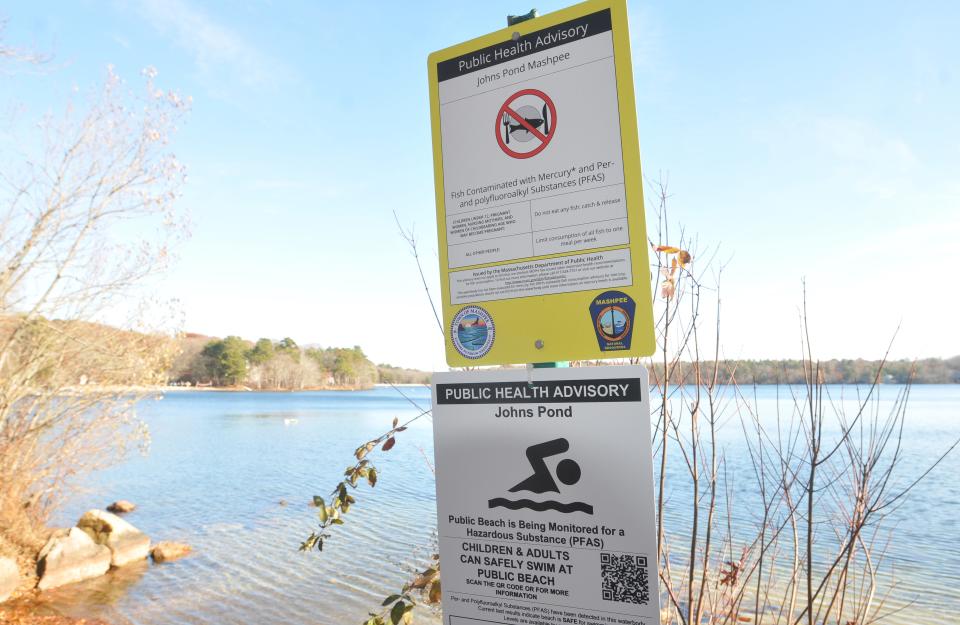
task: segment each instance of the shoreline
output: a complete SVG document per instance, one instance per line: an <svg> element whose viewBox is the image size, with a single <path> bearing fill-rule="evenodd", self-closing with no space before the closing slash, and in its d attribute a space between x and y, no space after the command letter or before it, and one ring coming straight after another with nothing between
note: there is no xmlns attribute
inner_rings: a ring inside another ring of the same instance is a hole
<svg viewBox="0 0 960 625"><path fill-rule="evenodd" d="M141 390L164 393L187 392L215 392L254 393L287 393L306 392L327 391L346 392L367 391L372 390L381 385L376 385L369 387L336 386L308 387L296 389L281 388L269 389L258 389L246 387L197 387L173 386L145 387L141 389L130 389L133 390Z"/></svg>
<svg viewBox="0 0 960 625"><path fill-rule="evenodd" d="M214 392L215 393L289 393L326 391L327 392L358 392L375 390L379 388L431 388L430 384L416 383L400 383L396 384L378 383L373 385L361 387L349 386L325 386L294 389L285 388L275 389L258 389L242 386L174 386L170 385L148 386L77 386L64 388L63 393L80 395L98 393L105 394L120 394L131 393L149 395L175 393ZM960 386L960 383L930 382L912 382L910 386L936 386L943 387ZM783 387L802 386L798 383L792 384L787 383L771 384L742 384L741 387L757 386L762 387ZM826 386L835 387L867 387L872 385L865 383L827 383ZM877 388L903 386L904 383L887 382L878 384ZM656 387L651 382L651 390Z"/></svg>
<svg viewBox="0 0 960 625"><path fill-rule="evenodd" d="M65 396L106 395L132 395L153 396L180 393L287 393L314 392L336 392L341 393L371 391L381 388L408 388L412 387L431 388L426 384L377 384L370 386L361 387L347 386L334 386L312 387L293 389L258 389L246 387L196 387L163 385L153 386L120 385L98 386L93 385L68 387L61 389L60 393Z"/></svg>
<svg viewBox="0 0 960 625"><path fill-rule="evenodd" d="M377 383L370 386L323 386L294 389L281 388L277 389L257 389L244 386L206 386L202 387L176 386L169 385L157 387L143 387L130 390L155 390L161 393L198 391L203 392L250 392L255 393L278 392L284 393L326 391L346 392L367 391L374 390L378 388L430 388L429 383Z"/></svg>

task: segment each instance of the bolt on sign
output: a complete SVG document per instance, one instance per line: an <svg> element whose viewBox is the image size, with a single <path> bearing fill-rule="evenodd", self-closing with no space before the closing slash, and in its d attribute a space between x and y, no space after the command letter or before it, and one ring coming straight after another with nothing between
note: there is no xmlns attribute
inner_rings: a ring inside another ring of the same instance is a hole
<svg viewBox="0 0 960 625"><path fill-rule="evenodd" d="M530 370L512 370L435 373L433 377L433 406L440 561L443 579L442 600L445 625L505 625L563 623L574 625L653 625L660 622L649 395L646 370L640 366Z"/></svg>
<svg viewBox="0 0 960 625"><path fill-rule="evenodd" d="M624 0L594 0L525 22L429 55L429 74L443 311L447 362L455 366L643 356L654 353L647 242L626 7Z"/></svg>

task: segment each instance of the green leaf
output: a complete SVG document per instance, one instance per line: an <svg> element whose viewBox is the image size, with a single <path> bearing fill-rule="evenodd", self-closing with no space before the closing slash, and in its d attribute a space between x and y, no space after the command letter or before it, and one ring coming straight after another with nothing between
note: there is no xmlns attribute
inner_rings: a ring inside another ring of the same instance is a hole
<svg viewBox="0 0 960 625"><path fill-rule="evenodd" d="M312 549L316 543L319 537L316 533L312 533L300 546L299 551L308 551Z"/></svg>
<svg viewBox="0 0 960 625"><path fill-rule="evenodd" d="M331 523L337 525L343 525L344 523L344 521L343 520L339 518L336 518L331 520Z"/></svg>
<svg viewBox="0 0 960 625"><path fill-rule="evenodd" d="M403 617L406 609L406 604L402 601L398 601L392 608L390 613L391 621L393 625L398 625Z"/></svg>
<svg viewBox="0 0 960 625"><path fill-rule="evenodd" d="M317 507L324 507L325 503L323 498L317 495L313 496L313 505Z"/></svg>
<svg viewBox="0 0 960 625"><path fill-rule="evenodd" d="M374 468L370 468L367 476L368 482L371 487L375 487L377 480L377 473Z"/></svg>
<svg viewBox="0 0 960 625"><path fill-rule="evenodd" d="M382 604L384 607L395 602L396 601L401 598L399 594L392 594L383 601Z"/></svg>
<svg viewBox="0 0 960 625"><path fill-rule="evenodd" d="M320 501L318 515L321 523L326 523L329 517L327 509L322 500Z"/></svg>

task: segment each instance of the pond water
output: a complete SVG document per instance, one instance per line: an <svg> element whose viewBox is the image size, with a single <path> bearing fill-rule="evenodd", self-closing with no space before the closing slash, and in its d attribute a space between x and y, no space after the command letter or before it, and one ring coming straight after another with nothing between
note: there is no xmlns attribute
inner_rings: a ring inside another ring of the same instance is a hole
<svg viewBox="0 0 960 625"><path fill-rule="evenodd" d="M42 610L75 616L104 618L115 625L359 623L409 577L415 566L424 566L435 549L435 496L432 470L433 444L430 417L420 418L401 434L393 451L375 456L380 478L375 489L362 487L344 525L336 528L322 553L299 553L297 547L315 525L317 511L308 505L313 494L326 496L336 484L358 445L388 429L394 416L406 421L420 412L410 401L429 408L429 388L405 387L406 399L390 387L364 392L249 393L170 392L160 401L145 402L139 412L151 429L151 450L98 475L59 514L56 524L71 525L86 510L120 498L134 501L139 507L126 518L156 540L176 540L192 544L195 554L176 563L127 567L102 578L46 593ZM960 454L954 454L917 488L889 525L896 531L884 566L897 574L896 598L914 602L887 623L951 623L960 612L960 485ZM912 392L905 435L905 475L929 461L960 435L960 386L916 386ZM749 468L738 419L729 416L720 434L730 474L745 475ZM777 389L760 386L755 402L761 414L775 413ZM664 517L669 527L684 528L683 507L670 505ZM751 510L750 490L736 494L739 510ZM898 387L883 387L883 402L893 399ZM423 613L426 622L439 622L439 614ZM683 468L672 462L667 476ZM745 512L739 522L749 523L751 515Z"/></svg>

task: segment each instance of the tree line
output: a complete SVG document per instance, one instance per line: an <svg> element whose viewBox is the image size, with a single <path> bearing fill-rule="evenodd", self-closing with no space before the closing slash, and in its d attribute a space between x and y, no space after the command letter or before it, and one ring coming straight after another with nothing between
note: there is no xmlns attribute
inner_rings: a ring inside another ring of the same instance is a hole
<svg viewBox="0 0 960 625"><path fill-rule="evenodd" d="M868 384L873 383L882 364L879 382L893 384L903 384L909 381L922 384L951 384L960 383L960 355L947 359L931 358L919 360L893 360L882 363L876 360L854 359L834 359L815 363L824 384ZM739 384L803 384L805 380L804 367L811 364L800 360L721 360L718 369L718 380L736 379ZM671 384L694 383L696 374L694 367L689 363L681 362L671 368ZM711 360L700 363L701 376L712 376L714 364ZM654 363L651 372L651 380L663 378L663 364Z"/></svg>
<svg viewBox="0 0 960 625"><path fill-rule="evenodd" d="M301 347L290 337L275 341L265 338L252 342L233 335L222 339L188 333L181 343L182 352L168 373L169 380L174 383L216 387L244 386L258 390L324 388L368 388L375 384L430 384L429 372L374 363L365 355L361 347L341 348ZM805 379L803 360L723 360L719 362L718 380L736 379L739 384L803 384ZM948 359L894 360L883 363L880 383L901 384L909 381L922 384L960 384L960 355ZM824 384L869 384L874 382L882 361L861 359L834 359L818 362L819 372ZM680 362L671 366L671 384L694 383L696 373L691 363ZM651 382L663 378L663 364L654 362L650 368ZM713 361L702 361L701 376L712 375ZM609 360L596 364L612 364Z"/></svg>
<svg viewBox="0 0 960 625"><path fill-rule="evenodd" d="M313 388L368 388L378 383L406 384L411 383L429 383L429 373L387 365L375 365L364 353L360 345L349 348L331 347L301 347L290 337L277 341L265 338L252 342L237 336L228 336L222 339L189 334L182 340L182 349L169 374L170 381L177 384L224 387L241 386L262 390L297 390Z"/></svg>

